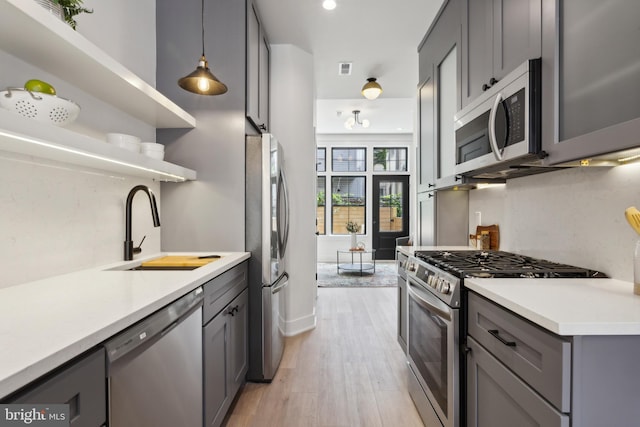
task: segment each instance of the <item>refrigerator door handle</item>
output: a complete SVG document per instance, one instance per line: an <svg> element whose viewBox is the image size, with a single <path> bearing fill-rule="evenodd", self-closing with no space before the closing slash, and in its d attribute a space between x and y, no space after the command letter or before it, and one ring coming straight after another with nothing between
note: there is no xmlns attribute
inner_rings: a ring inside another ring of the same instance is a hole
<svg viewBox="0 0 640 427"><path fill-rule="evenodd" d="M285 174L284 170L280 169L280 175L281 191L278 191L278 196L282 195L284 202L284 232L278 227L279 242L280 250L281 250L280 255L284 256L288 240L289 230L289 224L290 214L288 194L288 188ZM280 216L278 219L278 224L280 224ZM279 212L279 216L283 213Z"/></svg>
<svg viewBox="0 0 640 427"><path fill-rule="evenodd" d="M271 293L275 294L279 292L288 285L289 277L289 275L285 272L281 278L273 285Z"/></svg>

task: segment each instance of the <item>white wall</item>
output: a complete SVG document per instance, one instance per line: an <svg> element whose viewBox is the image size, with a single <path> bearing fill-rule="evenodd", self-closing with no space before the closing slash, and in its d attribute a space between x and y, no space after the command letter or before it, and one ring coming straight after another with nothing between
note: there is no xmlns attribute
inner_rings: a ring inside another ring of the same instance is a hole
<svg viewBox="0 0 640 427"><path fill-rule="evenodd" d="M634 245L638 237L625 220L624 211L629 206L640 206L640 163L612 168L576 168L509 180L502 188L490 188L470 191L469 223L475 225L474 212L481 211L483 226L495 223L500 225L501 241L500 249L598 270L614 278L627 281L633 281L633 269L632 265Z"/></svg>
<svg viewBox="0 0 640 427"><path fill-rule="evenodd" d="M285 335L294 335L316 326L315 301L317 290L315 275L316 270L315 215L315 150L313 121L314 123L314 89L313 56L293 45L276 45L271 45L270 68L270 116L271 130L283 146L285 162L285 169L289 191L291 217L287 255L287 270L290 276L290 285L285 293L286 311Z"/></svg>
<svg viewBox="0 0 640 427"><path fill-rule="evenodd" d="M3 261L0 288L50 276L117 261L123 258L124 226L124 205L129 189L138 184L147 184L159 197L159 185L151 181L127 176L116 176L103 172L0 151L0 257ZM96 8L89 24L85 24L84 16L79 17L78 30L93 42L151 83L155 74L155 38L141 35L155 34L155 2L151 0L138 2L132 15L130 2L123 0L109 1L109 9L127 11L131 25L123 25L109 13L101 13L102 6L99 1L86 0L85 5ZM155 129L123 113L75 88L72 81L51 75L0 50L0 87L21 86L30 78L39 78L53 84L60 96L76 101L82 108L79 118L69 129L102 138L106 132L122 132L136 134L147 140L154 137ZM160 231L152 226L148 200L141 193L134 200L133 238L136 243L146 234L142 253L152 253L160 250ZM139 54L140 49L154 54Z"/></svg>
<svg viewBox="0 0 640 427"><path fill-rule="evenodd" d="M343 146L356 148L361 147L368 147L372 149L367 152L367 172L338 173L343 175L366 176L366 193L368 209L366 215L365 234L358 236L358 241L362 241L367 249L372 247L372 223L371 202L373 198L373 168L372 147L407 147L409 172L413 173L415 151L413 147L414 143L412 134L390 134L382 135L378 134L366 135L359 134L355 135L347 134L334 135L324 134L317 134L317 147ZM326 221L325 227L327 234L318 236L318 262L336 262L336 251L348 249L350 245L350 238L349 234L341 235L331 235L331 219L330 212L331 206L327 204ZM318 173L318 175L327 177L327 187L330 193L332 172L330 160L331 152L329 147L326 152L327 160L327 173ZM413 198L411 198L409 212L416 212L412 207ZM410 219L410 223L414 224L414 219ZM403 174L394 172L388 174ZM327 198L327 203L330 203L330 198Z"/></svg>

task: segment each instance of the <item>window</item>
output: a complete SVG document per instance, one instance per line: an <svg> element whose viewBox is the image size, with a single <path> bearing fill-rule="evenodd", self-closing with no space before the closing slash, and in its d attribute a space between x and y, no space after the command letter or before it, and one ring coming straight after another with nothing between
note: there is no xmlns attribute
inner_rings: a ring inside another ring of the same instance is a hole
<svg viewBox="0 0 640 427"><path fill-rule="evenodd" d="M374 148L373 153L374 164L373 167L374 171L407 172L407 148Z"/></svg>
<svg viewBox="0 0 640 427"><path fill-rule="evenodd" d="M360 227L358 234L365 234L366 186L366 178L363 176L331 176L332 204L332 234L349 234L346 228L347 222L356 222Z"/></svg>
<svg viewBox="0 0 640 427"><path fill-rule="evenodd" d="M316 168L317 172L326 172L326 148L317 148L316 163Z"/></svg>
<svg viewBox="0 0 640 427"><path fill-rule="evenodd" d="M366 170L366 148L332 148L332 171L337 172L361 172Z"/></svg>
<svg viewBox="0 0 640 427"><path fill-rule="evenodd" d="M326 212L326 176L318 176L317 179L317 189L316 187L317 197L316 228L318 233L321 235L325 235L326 233L325 229L326 219L325 220Z"/></svg>

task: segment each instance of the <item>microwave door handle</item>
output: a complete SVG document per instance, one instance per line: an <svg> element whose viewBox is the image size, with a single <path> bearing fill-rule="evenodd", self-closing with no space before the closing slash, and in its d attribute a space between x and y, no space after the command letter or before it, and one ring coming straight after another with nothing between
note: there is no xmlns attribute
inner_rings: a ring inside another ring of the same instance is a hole
<svg viewBox="0 0 640 427"><path fill-rule="evenodd" d="M489 141L491 145L493 153L497 161L501 161L503 158L503 152L498 146L496 136L496 119L498 108L503 99L501 93L498 93L494 99L494 103L490 111L489 122Z"/></svg>

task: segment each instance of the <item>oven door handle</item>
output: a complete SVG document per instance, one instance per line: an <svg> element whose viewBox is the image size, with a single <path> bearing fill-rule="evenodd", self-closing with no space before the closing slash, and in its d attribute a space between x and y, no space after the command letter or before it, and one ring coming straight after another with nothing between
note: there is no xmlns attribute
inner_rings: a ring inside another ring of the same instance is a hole
<svg viewBox="0 0 640 427"><path fill-rule="evenodd" d="M452 320L452 313L448 306L437 298L424 291L420 290L419 286L413 284L411 280L407 280L409 296L413 298L416 302L424 308L436 314L450 323Z"/></svg>

